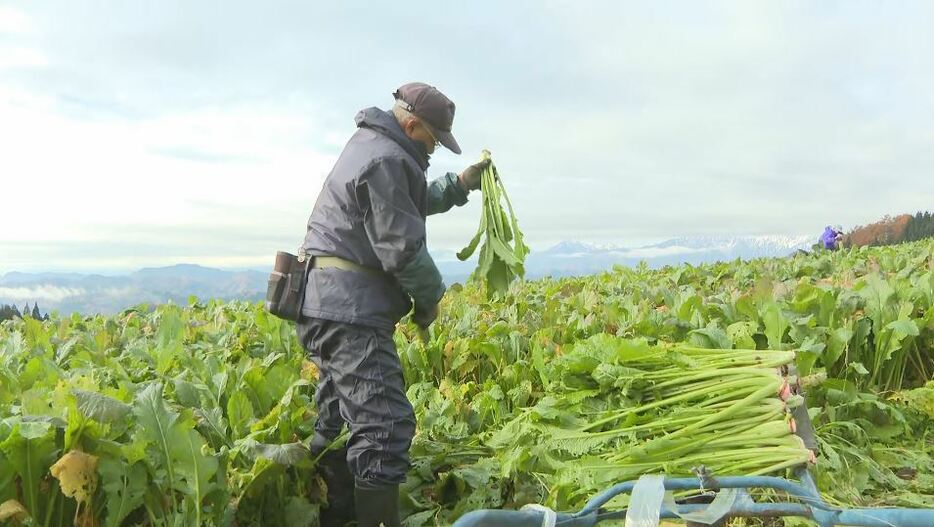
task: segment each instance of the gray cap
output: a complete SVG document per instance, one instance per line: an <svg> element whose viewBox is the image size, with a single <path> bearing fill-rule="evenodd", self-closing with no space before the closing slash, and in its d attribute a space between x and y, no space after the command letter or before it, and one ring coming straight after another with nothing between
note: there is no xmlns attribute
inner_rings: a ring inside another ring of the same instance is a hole
<svg viewBox="0 0 934 527"><path fill-rule="evenodd" d="M393 93L397 103L401 103L404 108L422 120L439 142L454 153L460 154L461 150L452 133L452 128L455 110L455 104L435 87L419 82L414 82L403 85Z"/></svg>

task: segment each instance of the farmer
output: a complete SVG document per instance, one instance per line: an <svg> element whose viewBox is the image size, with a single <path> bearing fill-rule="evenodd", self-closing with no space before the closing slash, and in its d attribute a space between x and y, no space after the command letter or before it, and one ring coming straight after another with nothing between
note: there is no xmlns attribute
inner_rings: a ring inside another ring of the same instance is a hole
<svg viewBox="0 0 934 527"><path fill-rule="evenodd" d="M835 226L831 226L827 225L819 240L823 248L832 251L837 249L843 237L842 229L839 225Z"/></svg>
<svg viewBox="0 0 934 527"><path fill-rule="evenodd" d="M480 188L481 175L489 161L476 163L459 174L449 173L427 184L426 169L439 143L458 155L462 152L451 131L456 105L437 89L424 83L408 83L398 89L390 112L373 107L361 110L355 117L357 128L325 181L309 219L303 249L312 259L301 317L296 327L299 339L320 373L316 397L318 418L311 446L314 455L322 453L347 424L350 434L345 447L324 452L319 467L327 485L328 507L322 512L321 526L339 526L356 519L360 527L399 526L398 489L410 466L408 452L415 429L414 411L406 396L402 367L392 338L396 323L414 307L413 321L425 330L438 316L438 305L446 288L426 245L426 216L466 204L468 192Z"/></svg>

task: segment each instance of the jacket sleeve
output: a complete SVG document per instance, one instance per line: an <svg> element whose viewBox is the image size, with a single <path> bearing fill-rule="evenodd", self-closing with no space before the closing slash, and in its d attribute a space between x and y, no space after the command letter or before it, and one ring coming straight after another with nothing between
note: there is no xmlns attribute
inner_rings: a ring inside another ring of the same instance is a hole
<svg viewBox="0 0 934 527"><path fill-rule="evenodd" d="M395 276L406 293L419 305L431 305L437 303L446 291L441 275L427 249L425 221L411 195L409 185L411 180L403 161L392 158L382 158L374 161L359 177L355 191L358 204L362 212L365 231L373 249L384 271Z"/></svg>
<svg viewBox="0 0 934 527"><path fill-rule="evenodd" d="M442 213L451 209L454 205L461 206L465 204L468 200L467 193L458 183L458 177L456 173L448 172L447 174L430 182L427 191L427 215Z"/></svg>

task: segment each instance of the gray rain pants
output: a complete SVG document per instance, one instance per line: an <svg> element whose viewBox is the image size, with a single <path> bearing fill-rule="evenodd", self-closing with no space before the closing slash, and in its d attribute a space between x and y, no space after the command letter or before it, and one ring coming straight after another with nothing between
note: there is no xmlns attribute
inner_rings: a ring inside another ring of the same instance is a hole
<svg viewBox="0 0 934 527"><path fill-rule="evenodd" d="M403 371L390 330L308 317L303 316L297 324L298 336L311 361L318 366L320 373L316 396L318 415L314 437L311 443L312 450L322 449L338 435L345 423L351 433L347 445L347 463L358 487L375 488L403 482L410 466L408 453L415 430L415 418L412 406L406 397Z"/></svg>

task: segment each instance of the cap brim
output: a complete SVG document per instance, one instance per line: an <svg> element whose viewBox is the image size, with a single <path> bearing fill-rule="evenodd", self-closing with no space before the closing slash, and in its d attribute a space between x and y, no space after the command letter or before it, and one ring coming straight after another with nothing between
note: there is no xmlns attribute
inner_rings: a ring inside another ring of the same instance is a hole
<svg viewBox="0 0 934 527"><path fill-rule="evenodd" d="M423 118L422 121L430 130L433 137L437 139L440 143L455 154L462 154L461 149L458 144L452 133L439 130L428 123Z"/></svg>

